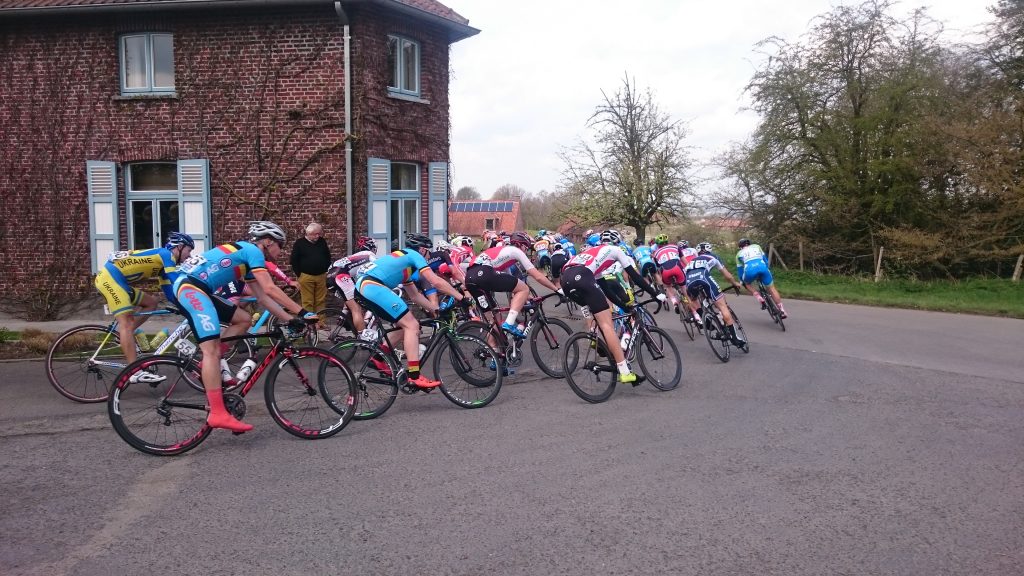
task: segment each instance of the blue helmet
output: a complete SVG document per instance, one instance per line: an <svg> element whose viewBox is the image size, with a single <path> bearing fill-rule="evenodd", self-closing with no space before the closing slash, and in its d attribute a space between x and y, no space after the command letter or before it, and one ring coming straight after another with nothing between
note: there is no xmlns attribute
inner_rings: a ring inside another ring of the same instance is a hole
<svg viewBox="0 0 1024 576"><path fill-rule="evenodd" d="M196 248L193 238L187 234L179 232L171 232L168 236L165 248L169 250L181 246L186 246L192 249Z"/></svg>
<svg viewBox="0 0 1024 576"><path fill-rule="evenodd" d="M591 233L586 239L586 243L591 246L596 246L600 244L601 239L601 235L598 233Z"/></svg>

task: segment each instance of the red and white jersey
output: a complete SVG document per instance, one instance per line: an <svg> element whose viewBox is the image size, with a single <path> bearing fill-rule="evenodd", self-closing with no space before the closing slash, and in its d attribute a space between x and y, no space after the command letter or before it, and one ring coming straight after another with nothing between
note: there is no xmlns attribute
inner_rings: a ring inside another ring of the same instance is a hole
<svg viewBox="0 0 1024 576"><path fill-rule="evenodd" d="M695 248L691 247L687 247L680 252L680 256L684 267L690 263L693 259L697 257L698 252Z"/></svg>
<svg viewBox="0 0 1024 576"><path fill-rule="evenodd" d="M634 260L618 247L609 245L603 245L589 248L573 257L564 265L563 269L578 265L584 266L593 272L596 278L617 263L624 269L630 266L636 268Z"/></svg>
<svg viewBox="0 0 1024 576"><path fill-rule="evenodd" d="M499 245L482 251L473 259L473 264L485 265L493 268L498 271L503 271L508 269L514 265L518 265L523 272L531 270L534 266L524 252L520 249L514 246L503 246Z"/></svg>
<svg viewBox="0 0 1024 576"><path fill-rule="evenodd" d="M463 272L470 264L474 257L472 246L454 246L449 251L449 257L454 265L463 268Z"/></svg>
<svg viewBox="0 0 1024 576"><path fill-rule="evenodd" d="M668 244L656 250L653 256L654 261L662 268L674 266L677 264L680 259L680 254L677 246L673 244Z"/></svg>

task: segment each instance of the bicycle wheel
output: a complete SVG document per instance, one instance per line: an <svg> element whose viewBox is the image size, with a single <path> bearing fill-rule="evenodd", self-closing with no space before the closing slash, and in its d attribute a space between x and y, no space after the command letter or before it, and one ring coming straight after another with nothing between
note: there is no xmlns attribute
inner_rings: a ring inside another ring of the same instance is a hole
<svg viewBox="0 0 1024 576"><path fill-rule="evenodd" d="M590 403L598 403L606 401L614 391L617 380L617 370L614 362L603 341L594 334L587 332L578 332L571 336L565 346L564 357L564 366L565 376L572 390L581 398Z"/></svg>
<svg viewBox="0 0 1024 576"><path fill-rule="evenodd" d="M729 305L728 309L733 318L735 328L745 344L741 347L737 347L745 353L749 353L750 349L749 345L749 341L740 321L738 317Z"/></svg>
<svg viewBox="0 0 1024 576"><path fill-rule="evenodd" d="M771 317L783 332L786 331L785 325L777 305L771 297L767 290L762 289L761 294L765 301L766 307Z"/></svg>
<svg viewBox="0 0 1024 576"><path fill-rule="evenodd" d="M109 326L93 325L83 325L71 329L58 336L51 345L47 353L46 362L47 377L52 386L63 396L74 401L84 403L95 403L107 400L110 387L116 379L117 375L128 364L121 349L118 333Z"/></svg>
<svg viewBox="0 0 1024 576"><path fill-rule="evenodd" d="M177 455L192 449L204 440L212 430L206 423L208 412L206 395L190 386L183 375L191 372L198 381L198 364L188 359L173 355L156 355L141 358L132 363L119 374L108 399L108 414L116 433L132 447L149 454L163 456ZM135 374L145 374L146 382L131 382Z"/></svg>
<svg viewBox="0 0 1024 576"><path fill-rule="evenodd" d="M715 355L723 362L728 362L731 354L730 339L724 325L717 315L710 311L706 310L703 317L704 334Z"/></svg>
<svg viewBox="0 0 1024 576"><path fill-rule="evenodd" d="M442 382L440 388L443 394L452 402L464 408L479 408L487 405L497 397L502 383L502 369L491 368L501 366L500 360L496 352L483 340L469 334L456 334L446 333L434 353L433 368L435 377Z"/></svg>
<svg viewBox="0 0 1024 576"><path fill-rule="evenodd" d="M508 374L508 360L506 356L508 352L509 337L498 329L494 324L481 321L467 321L457 326L456 333L462 335L470 335L486 342L496 352L498 366L506 367L502 374ZM487 386L491 384L490 375L483 375L480 380L475 380L476 385Z"/></svg>
<svg viewBox="0 0 1024 576"><path fill-rule="evenodd" d="M247 359L254 358L257 350L254 346L255 338L247 338L229 342L227 351L221 356L227 363L231 373L236 375ZM201 363L203 356L195 339L191 327L186 330L181 339L189 341L194 347L190 353L176 344L175 348L178 356L194 360L197 364ZM185 372L183 375L188 383L198 391L203 392L204 386L198 373ZM234 392L242 386L244 382L237 382L232 385L221 383L225 392ZM221 324L222 333L228 324Z"/></svg>
<svg viewBox="0 0 1024 576"><path fill-rule="evenodd" d="M546 374L555 378L564 378L562 349L573 332L569 325L560 320L545 318L536 322L529 337L532 355L540 369Z"/></svg>
<svg viewBox="0 0 1024 576"><path fill-rule="evenodd" d="M688 337L692 342L695 338L696 332L696 327L693 321L692 313L687 305L680 303L680 311L679 316Z"/></svg>
<svg viewBox="0 0 1024 576"><path fill-rule="evenodd" d="M681 380L683 369L681 356L675 342L666 331L657 327L648 327L641 342L635 344L638 348L637 354L640 367L650 383L659 390L668 391L676 388Z"/></svg>
<svg viewBox="0 0 1024 576"><path fill-rule="evenodd" d="M347 308L340 308L330 307L325 309L319 314L320 320L317 326L319 340L318 344L329 347L332 347L343 340L359 336L355 333L350 317L349 312Z"/></svg>
<svg viewBox="0 0 1024 576"><path fill-rule="evenodd" d="M265 401L271 416L277 424L292 435L306 439L317 439L333 436L350 422L355 412L355 380L348 367L334 354L324 349L315 347L296 348L293 353L275 360L269 369L264 384ZM329 396L334 399L329 402L325 399Z"/></svg>
<svg viewBox="0 0 1024 576"><path fill-rule="evenodd" d="M371 419L379 416L388 410L396 399L399 389L397 377L401 368L390 354L383 353L372 343L354 339L348 339L337 343L330 350L347 364L355 379L356 401L354 419L359 420ZM325 386L322 391L327 404L336 410L346 410L344 392L340 393Z"/></svg>

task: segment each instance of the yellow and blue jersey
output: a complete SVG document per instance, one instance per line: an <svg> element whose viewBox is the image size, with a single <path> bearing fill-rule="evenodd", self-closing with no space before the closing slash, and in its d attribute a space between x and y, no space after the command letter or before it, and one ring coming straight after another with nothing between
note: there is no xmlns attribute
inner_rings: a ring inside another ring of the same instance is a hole
<svg viewBox="0 0 1024 576"><path fill-rule="evenodd" d="M157 279L161 289L169 301L175 302L171 286L179 274L171 252L164 247L141 250L114 252L104 265L103 270L119 285L126 289L132 284L144 280Z"/></svg>

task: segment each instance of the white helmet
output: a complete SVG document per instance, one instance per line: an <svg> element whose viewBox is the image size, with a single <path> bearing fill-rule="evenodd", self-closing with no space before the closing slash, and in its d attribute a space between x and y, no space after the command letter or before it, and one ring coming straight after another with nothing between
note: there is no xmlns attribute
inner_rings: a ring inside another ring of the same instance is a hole
<svg viewBox="0 0 1024 576"><path fill-rule="evenodd" d="M248 234L251 240L257 240L265 237L269 237L282 244L286 242L286 236L284 232L279 226L272 222L268 221L253 221L249 223Z"/></svg>

